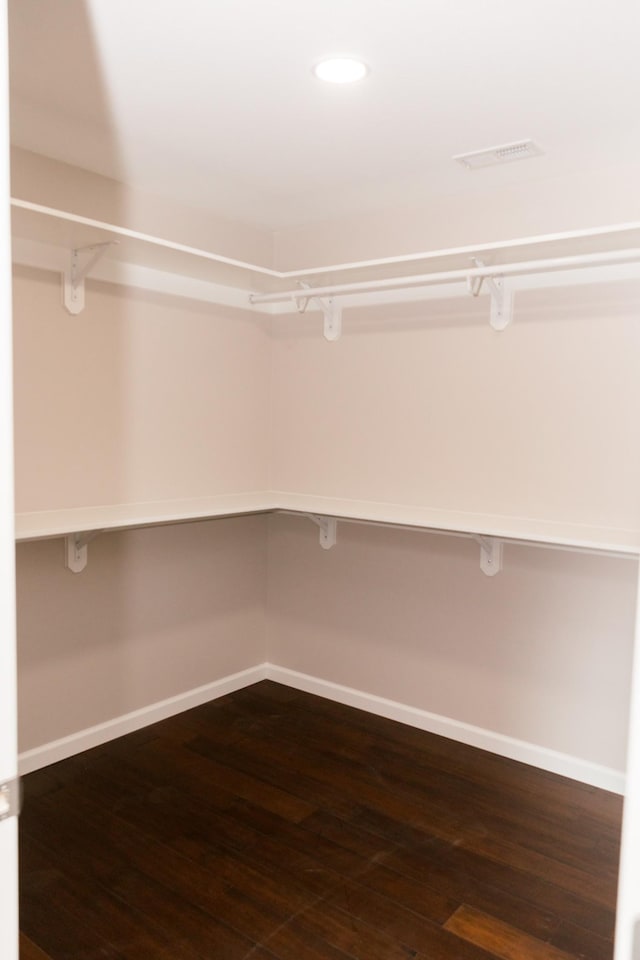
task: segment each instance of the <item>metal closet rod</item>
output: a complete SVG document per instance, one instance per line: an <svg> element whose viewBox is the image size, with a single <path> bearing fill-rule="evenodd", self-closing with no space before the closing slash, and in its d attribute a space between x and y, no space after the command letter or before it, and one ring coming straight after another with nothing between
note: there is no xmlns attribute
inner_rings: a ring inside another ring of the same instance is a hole
<svg viewBox="0 0 640 960"><path fill-rule="evenodd" d="M345 294L353 294L458 282L476 278L482 279L569 270L582 267L605 266L636 262L640 261L640 248L632 248L627 250L568 256L490 266L485 265L435 273L327 285L319 287L307 287L273 293L251 294L248 299L254 304L279 303L317 297L330 297Z"/></svg>

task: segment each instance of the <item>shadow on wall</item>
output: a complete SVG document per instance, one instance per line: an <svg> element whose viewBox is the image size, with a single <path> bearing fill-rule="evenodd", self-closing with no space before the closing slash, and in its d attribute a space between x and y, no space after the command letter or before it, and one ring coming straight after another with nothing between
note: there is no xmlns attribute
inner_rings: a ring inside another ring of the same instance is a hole
<svg viewBox="0 0 640 960"><path fill-rule="evenodd" d="M18 604L20 708L20 751L28 751L195 689L260 664L265 661L265 633L266 519L257 517L163 526L124 532L107 532L90 541L88 566L77 576L64 568L64 540L58 539L18 545Z"/></svg>
<svg viewBox="0 0 640 960"><path fill-rule="evenodd" d="M114 300L108 315L97 315L89 281L84 312L71 316L63 306L59 275L19 267L14 270L14 321L16 510L56 509L127 499L127 406L128 336L125 302ZM88 4L82 0L46 5L34 0L13 0L9 5L12 158L11 163L12 196L110 222L126 224L130 214L125 190L106 180L98 191L90 174L72 170L64 161L81 162L86 168L119 170L125 180L126 171ZM82 597L96 597L88 588L98 573L96 566L82 582L64 569L64 540L19 545L17 557L19 684L19 735L21 744L46 741L60 729L68 734L82 712L107 713L106 699L117 712L125 696L124 656L117 627L126 606L127 585L124 571L112 568L108 610L87 609ZM66 109L62 116L46 91L46 78L54 76L65 92ZM62 61L63 38L70 28L74 38L74 62ZM86 140L89 123L91 149L79 161L78 150ZM88 241L76 239L69 227L69 250ZM118 674L114 687L113 666Z"/></svg>
<svg viewBox="0 0 640 960"><path fill-rule="evenodd" d="M16 493L18 510L51 508L107 501L104 497L127 500L126 465L122 458L127 428L127 331L124 305L110 315L107 321L94 315L89 302L82 314L71 316L62 305L58 276L17 269L14 307L15 347ZM91 148L81 159L88 169L117 169L126 180L126 167L106 77L103 73L89 2L71 0L63 5L44 5L35 0L15 0L9 4L11 107L11 141L15 149L12 155L12 196L124 224L130 217L125 189L105 180L102 191L95 190L90 175L75 175L72 169L23 151L28 150L62 161L78 161L78 152L86 142L89 123ZM47 94L46 77L55 76L65 95L66 109L63 116ZM71 27L74 39L74 62L63 62L64 38ZM75 245L70 231L69 246Z"/></svg>
<svg viewBox="0 0 640 960"><path fill-rule="evenodd" d="M66 0L65 4L47 5L35 0L9 0L9 13L11 116L11 145L117 178L128 182L126 157L119 136L108 79L103 70L96 26L93 17L97 10L90 0ZM34 191L41 190L44 198L50 188L63 189L63 184L40 183L32 185ZM73 62L67 62L64 55L69 36L73 37ZM117 209L117 196L108 198L116 213L126 213ZM64 111L60 111L59 97L64 99ZM54 103L53 87L60 93Z"/></svg>

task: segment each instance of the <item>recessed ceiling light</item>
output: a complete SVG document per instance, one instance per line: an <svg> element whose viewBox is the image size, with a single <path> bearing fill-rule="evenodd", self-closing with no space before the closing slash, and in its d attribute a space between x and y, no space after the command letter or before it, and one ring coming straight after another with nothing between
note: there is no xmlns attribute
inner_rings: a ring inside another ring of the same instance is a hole
<svg viewBox="0 0 640 960"><path fill-rule="evenodd" d="M352 83L364 78L368 74L369 70L368 66L363 62L352 58L340 57L325 59L316 64L313 69L314 74L320 79L327 82L340 84L343 83Z"/></svg>

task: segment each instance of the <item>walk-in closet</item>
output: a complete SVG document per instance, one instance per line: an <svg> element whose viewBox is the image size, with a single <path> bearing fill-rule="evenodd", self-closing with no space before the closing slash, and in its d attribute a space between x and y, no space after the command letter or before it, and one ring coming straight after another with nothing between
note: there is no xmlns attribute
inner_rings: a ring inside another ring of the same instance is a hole
<svg viewBox="0 0 640 960"><path fill-rule="evenodd" d="M640 540L640 134L635 117L640 10L629 0L458 3L338 0L12 0L1 11L10 69L4 96L6 213L4 225L2 602L0 840L3 862L0 951L7 960L375 960L636 960L640 955L640 678L634 657Z"/></svg>

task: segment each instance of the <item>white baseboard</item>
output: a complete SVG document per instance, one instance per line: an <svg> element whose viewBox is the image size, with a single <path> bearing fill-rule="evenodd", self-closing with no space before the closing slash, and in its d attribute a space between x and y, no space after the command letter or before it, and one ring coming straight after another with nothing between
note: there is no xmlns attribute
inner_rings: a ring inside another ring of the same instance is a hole
<svg viewBox="0 0 640 960"><path fill-rule="evenodd" d="M24 752L19 757L19 773L23 775L164 719L266 679L381 716L606 790L624 795L626 775L622 772L556 751L381 697L269 663L264 663L232 675Z"/></svg>
<svg viewBox="0 0 640 960"><path fill-rule="evenodd" d="M265 675L267 679L393 720L518 761L615 793L625 794L625 773L550 749L436 714L272 664L267 663Z"/></svg>
<svg viewBox="0 0 640 960"><path fill-rule="evenodd" d="M26 774L142 728L250 685L266 678L266 664L261 664L113 719L19 754L18 763L20 776Z"/></svg>

